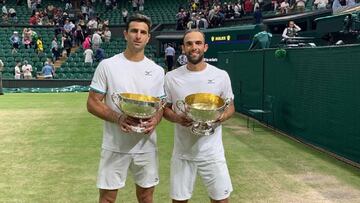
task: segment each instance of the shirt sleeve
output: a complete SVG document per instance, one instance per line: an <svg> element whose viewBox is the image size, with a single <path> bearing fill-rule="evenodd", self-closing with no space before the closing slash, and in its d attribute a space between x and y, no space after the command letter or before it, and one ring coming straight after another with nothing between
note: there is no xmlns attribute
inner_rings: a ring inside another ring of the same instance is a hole
<svg viewBox="0 0 360 203"><path fill-rule="evenodd" d="M106 66L103 61L102 62L101 61L95 71L90 87L91 90L97 92L97 93L106 94L108 86L107 85L107 80L105 68Z"/></svg>
<svg viewBox="0 0 360 203"><path fill-rule="evenodd" d="M232 100L234 99L234 95L232 89L231 81L229 76L227 72L224 71L225 75L224 76L224 80L223 85L224 83L223 92L221 96L222 98L227 99L232 99Z"/></svg>
<svg viewBox="0 0 360 203"><path fill-rule="evenodd" d="M285 38L289 38L287 35L287 28L285 28L282 34L282 37Z"/></svg>
<svg viewBox="0 0 360 203"><path fill-rule="evenodd" d="M172 98L172 96L170 92L170 86L169 79L166 74L165 78L164 87L166 98L166 102L169 103L173 103Z"/></svg>

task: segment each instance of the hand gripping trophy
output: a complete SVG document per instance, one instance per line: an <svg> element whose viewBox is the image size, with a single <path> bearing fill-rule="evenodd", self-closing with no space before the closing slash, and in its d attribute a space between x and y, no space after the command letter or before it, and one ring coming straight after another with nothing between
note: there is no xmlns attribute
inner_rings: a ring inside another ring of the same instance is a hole
<svg viewBox="0 0 360 203"><path fill-rule="evenodd" d="M185 100L178 100L176 103L177 108L181 111L187 116L193 120L193 123L191 127L191 131L196 135L209 135L213 134L215 129L218 125L217 122L221 115L226 110L230 103L231 99L225 99L225 100L218 96L213 94L207 93L195 93L197 94L192 94L185 97Z"/></svg>
<svg viewBox="0 0 360 203"><path fill-rule="evenodd" d="M163 108L165 104L165 100L147 95L130 93L113 93L111 97L114 103L121 112L126 115L137 119L141 122L154 116L159 110ZM133 132L140 133L144 132L144 127L140 127L140 122L138 126L131 126L131 129Z"/></svg>

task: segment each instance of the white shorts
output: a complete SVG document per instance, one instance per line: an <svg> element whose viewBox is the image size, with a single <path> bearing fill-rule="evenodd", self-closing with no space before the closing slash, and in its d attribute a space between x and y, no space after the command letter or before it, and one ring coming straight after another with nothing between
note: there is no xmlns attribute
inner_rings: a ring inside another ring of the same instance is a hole
<svg viewBox="0 0 360 203"><path fill-rule="evenodd" d="M112 190L121 188L125 186L127 175L128 169L130 170L133 176L134 182L139 186L143 188L148 188L156 185L159 183L158 166L158 161L157 152L136 154L131 154L114 152L103 149L102 148L97 181L97 187L100 189Z"/></svg>
<svg viewBox="0 0 360 203"><path fill-rule="evenodd" d="M196 178L196 174L199 174L204 184L207 189L209 197L214 200L220 200L228 198L233 190L231 181L226 162L225 157L220 157L212 160L198 161L186 160L177 158L173 156L171 160L171 170L170 174L171 178L170 182L171 188L170 197L175 200L181 201L190 199L192 195L194 185Z"/></svg>

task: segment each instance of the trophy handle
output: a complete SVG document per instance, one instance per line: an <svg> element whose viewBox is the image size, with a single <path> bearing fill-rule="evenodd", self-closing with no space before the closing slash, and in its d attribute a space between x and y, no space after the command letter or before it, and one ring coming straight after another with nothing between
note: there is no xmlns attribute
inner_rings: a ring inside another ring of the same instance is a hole
<svg viewBox="0 0 360 203"><path fill-rule="evenodd" d="M226 98L225 101L225 105L223 111L225 111L228 107L229 109L230 102L231 104L232 99L228 98Z"/></svg>
<svg viewBox="0 0 360 203"><path fill-rule="evenodd" d="M182 113L186 114L185 111L185 102L182 100L177 100L176 102L176 106Z"/></svg>
<svg viewBox="0 0 360 203"><path fill-rule="evenodd" d="M161 108L165 108L165 107L167 103L166 98L161 98Z"/></svg>
<svg viewBox="0 0 360 203"><path fill-rule="evenodd" d="M115 93L114 92L111 96L111 98L114 104L117 106L120 111L121 109L121 108L119 104L121 99L121 96Z"/></svg>

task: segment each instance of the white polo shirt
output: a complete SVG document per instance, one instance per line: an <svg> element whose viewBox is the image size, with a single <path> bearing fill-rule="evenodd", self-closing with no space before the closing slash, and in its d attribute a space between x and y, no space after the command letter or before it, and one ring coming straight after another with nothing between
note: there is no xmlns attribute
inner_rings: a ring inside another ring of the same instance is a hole
<svg viewBox="0 0 360 203"><path fill-rule="evenodd" d="M226 71L217 68L209 64L208 63L204 70L196 72L188 70L185 65L167 73L165 77L165 91L167 98L167 102L172 103L173 104L172 109L177 113L181 113L175 105L177 100L184 100L186 96L196 93L211 93L219 96L225 99L228 98L233 99L234 97L231 86L230 79ZM184 127L179 124L175 124L175 131L173 155L182 159L193 160L205 160L214 158L224 154L222 139L222 129L221 125L216 128L214 134L206 136L197 136L192 133L190 127Z"/></svg>
<svg viewBox="0 0 360 203"><path fill-rule="evenodd" d="M105 104L115 111L120 112L111 99L111 95L114 93L132 93L143 94L156 97L160 97L164 96L164 70L162 68L146 57L141 62L135 62L127 60L123 54L121 53L100 62L94 74L90 87L94 91L105 94ZM156 150L156 135L155 130L151 135L147 135L139 133L123 133L117 124L111 122L105 121L104 124L102 148L111 151L125 153L141 153L152 152Z"/></svg>

